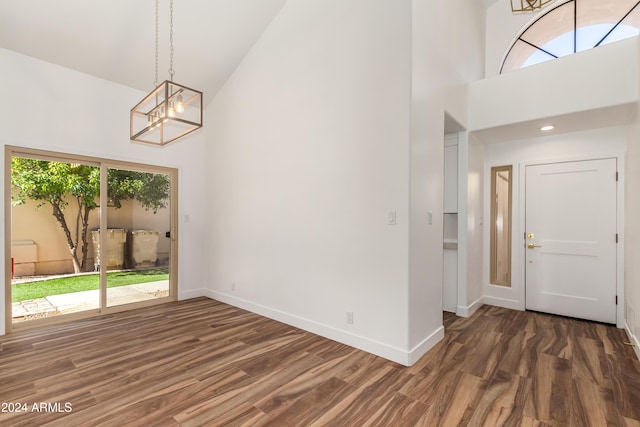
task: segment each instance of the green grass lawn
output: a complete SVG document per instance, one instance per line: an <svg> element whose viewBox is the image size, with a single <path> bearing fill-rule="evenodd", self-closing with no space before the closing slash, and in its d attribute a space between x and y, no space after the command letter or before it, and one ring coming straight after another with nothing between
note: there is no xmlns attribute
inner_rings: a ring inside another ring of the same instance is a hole
<svg viewBox="0 0 640 427"><path fill-rule="evenodd" d="M11 289L12 295L12 302L19 302L33 299L42 298L46 296L77 292L91 290L99 289L99 274L96 273L39 281L18 284L12 285ZM152 269L152 270L117 272L111 272L107 273L107 288L164 280L169 280L168 270L164 269Z"/></svg>

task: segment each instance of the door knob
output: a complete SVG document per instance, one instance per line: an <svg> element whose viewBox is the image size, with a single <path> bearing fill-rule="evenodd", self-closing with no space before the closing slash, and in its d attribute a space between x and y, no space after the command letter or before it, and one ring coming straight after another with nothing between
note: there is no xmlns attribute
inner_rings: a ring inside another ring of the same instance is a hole
<svg viewBox="0 0 640 427"><path fill-rule="evenodd" d="M541 247L540 245L536 245L532 243L529 243L527 246L528 249L532 249Z"/></svg>

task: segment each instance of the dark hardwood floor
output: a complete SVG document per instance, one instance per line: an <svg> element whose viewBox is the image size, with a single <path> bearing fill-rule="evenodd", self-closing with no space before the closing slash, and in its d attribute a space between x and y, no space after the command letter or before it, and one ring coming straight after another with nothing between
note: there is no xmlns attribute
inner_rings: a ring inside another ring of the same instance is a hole
<svg viewBox="0 0 640 427"><path fill-rule="evenodd" d="M23 331L0 337L0 426L125 426L431 426L640 426L640 365L623 331L610 326L547 315L485 306L468 319L445 315L446 337L413 367L406 367L216 301L200 298L29 331Z"/></svg>

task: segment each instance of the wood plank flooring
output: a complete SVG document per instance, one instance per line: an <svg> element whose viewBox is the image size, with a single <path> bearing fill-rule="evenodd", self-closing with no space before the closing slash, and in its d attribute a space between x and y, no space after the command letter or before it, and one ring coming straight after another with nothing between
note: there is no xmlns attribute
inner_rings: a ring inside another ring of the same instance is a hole
<svg viewBox="0 0 640 427"><path fill-rule="evenodd" d="M631 347L622 344L627 339L623 331L610 326L535 313L484 306L468 319L445 314L445 338L412 367L406 367L309 333L206 298L200 298L29 331L21 331L0 338L0 425L9 426L336 426L640 426L640 364Z"/></svg>

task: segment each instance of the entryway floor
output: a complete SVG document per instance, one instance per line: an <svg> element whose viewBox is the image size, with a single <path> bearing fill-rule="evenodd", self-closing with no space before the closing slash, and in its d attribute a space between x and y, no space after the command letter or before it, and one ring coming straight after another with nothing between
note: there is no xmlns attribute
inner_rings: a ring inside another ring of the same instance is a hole
<svg viewBox="0 0 640 427"><path fill-rule="evenodd" d="M48 296L43 298L12 303L12 321L17 322L56 315L81 311L98 308L99 290L89 290L80 292ZM167 280L109 288L107 289L109 306L126 304L168 296L169 282Z"/></svg>

